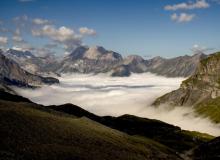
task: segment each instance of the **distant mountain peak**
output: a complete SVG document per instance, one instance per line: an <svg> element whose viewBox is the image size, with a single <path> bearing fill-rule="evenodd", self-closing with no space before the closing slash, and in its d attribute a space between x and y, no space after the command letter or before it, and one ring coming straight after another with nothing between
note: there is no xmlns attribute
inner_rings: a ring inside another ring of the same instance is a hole
<svg viewBox="0 0 220 160"><path fill-rule="evenodd" d="M106 53L107 51L104 47L96 45L96 46L89 47L89 49L94 50L92 51L97 51L101 53Z"/></svg>
<svg viewBox="0 0 220 160"><path fill-rule="evenodd" d="M122 56L119 54L115 52L107 50L104 47L100 46L94 46L90 47L84 46L79 46L69 55L65 58L68 59L74 60L83 59L98 60L98 59L102 60L107 59L109 60L114 59L122 59Z"/></svg>
<svg viewBox="0 0 220 160"><path fill-rule="evenodd" d="M21 68L18 63L17 63L13 60L8 58L0 52L0 67L1 65L0 72L0 83L3 84L21 86L27 87L32 86L37 86L43 84L51 84L60 82L56 79L51 77L44 77L32 74Z"/></svg>
<svg viewBox="0 0 220 160"><path fill-rule="evenodd" d="M9 49L6 51L6 55L7 54L18 57L35 57L30 51L15 49L11 48L13 49Z"/></svg>
<svg viewBox="0 0 220 160"><path fill-rule="evenodd" d="M25 49L15 46L14 46L10 49L20 51L24 52L28 50L25 50ZM8 50L10 50L9 48Z"/></svg>
<svg viewBox="0 0 220 160"><path fill-rule="evenodd" d="M166 59L160 56L155 56L157 57L154 57L150 60L163 60Z"/></svg>
<svg viewBox="0 0 220 160"><path fill-rule="evenodd" d="M103 48L104 47L97 46L93 46L95 47L90 47L86 52L84 56L84 58L93 59L97 59L108 52L108 51Z"/></svg>
<svg viewBox="0 0 220 160"><path fill-rule="evenodd" d="M143 62L144 60L141 56L137 55L130 55L126 57L125 56L124 62L126 63L139 62Z"/></svg>
<svg viewBox="0 0 220 160"><path fill-rule="evenodd" d="M66 59L71 58L69 59L75 60L73 59L78 59L83 58L83 57L85 53L89 48L85 46L80 46L76 48L73 52L68 55L67 55Z"/></svg>

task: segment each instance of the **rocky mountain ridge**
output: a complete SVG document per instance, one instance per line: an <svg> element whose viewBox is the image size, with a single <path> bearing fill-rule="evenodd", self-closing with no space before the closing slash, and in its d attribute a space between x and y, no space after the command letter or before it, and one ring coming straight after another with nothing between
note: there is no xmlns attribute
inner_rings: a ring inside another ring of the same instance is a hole
<svg viewBox="0 0 220 160"><path fill-rule="evenodd" d="M38 86L44 84L48 84L59 83L59 80L56 79L51 77L44 77L36 75L33 74L26 71L19 66L16 62L11 59L10 59L3 55L2 51L0 51L0 66L1 64L0 73L0 83L3 85L13 85L17 86L24 87Z"/></svg>
<svg viewBox="0 0 220 160"><path fill-rule="evenodd" d="M84 73L92 73L90 72L97 73L108 72L112 67L116 65L121 61L122 61L122 56L119 54L115 52L111 51L109 51L100 46L90 47L81 46L81 47L76 48L71 54L65 57L62 61L58 70L56 71L59 73L75 72Z"/></svg>
<svg viewBox="0 0 220 160"><path fill-rule="evenodd" d="M5 52L3 53L7 58L11 59L17 63L18 63L21 68L33 74L39 74L46 75L50 75L50 73L53 73L52 76L58 65L58 62L54 56L52 55L48 55L40 57L41 56L36 56L29 51L24 51L13 48L14 49L9 49Z"/></svg>
<svg viewBox="0 0 220 160"><path fill-rule="evenodd" d="M165 76L172 77L187 77L193 74L195 71L200 61L201 60L207 57L205 54L199 53L201 54L195 54L191 56L188 55L176 57L175 58L167 59L160 57L156 57L151 59L147 61L147 67L150 72Z"/></svg>
<svg viewBox="0 0 220 160"><path fill-rule="evenodd" d="M37 57L29 52L25 51L19 51L10 49L4 54L15 61L24 69L31 73L36 74L47 75L48 73L52 74L73 73L108 73L112 76L118 76L120 77L129 76L133 73L138 73L151 72L160 75L170 77L186 77L192 75L195 71L196 67L201 59L205 58L207 56L203 54L197 54L190 56L182 56L168 59L160 57L156 57L148 60L144 59L140 56L136 55L130 55L126 57L122 57L120 54L110 50L106 50L106 49L100 46L89 47L85 46L80 46L71 53L59 61L53 58L49 57Z"/></svg>

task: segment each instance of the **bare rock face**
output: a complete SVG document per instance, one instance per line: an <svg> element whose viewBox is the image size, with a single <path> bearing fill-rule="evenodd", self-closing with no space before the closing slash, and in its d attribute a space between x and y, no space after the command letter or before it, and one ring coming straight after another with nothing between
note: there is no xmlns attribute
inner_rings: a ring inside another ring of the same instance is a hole
<svg viewBox="0 0 220 160"><path fill-rule="evenodd" d="M116 68L122 68L122 65L124 65L128 66L130 72L135 73L140 73L149 72L164 76L171 77L186 77L190 76L195 72L196 68L202 58L203 59L207 56L203 54L196 54L192 56L182 56L174 58L168 59L163 58L158 56L148 60L144 60L141 56L135 55L131 55L123 59L122 64L119 64ZM114 72L115 69L112 71Z"/></svg>
<svg viewBox="0 0 220 160"><path fill-rule="evenodd" d="M147 67L145 61L141 56L135 55L131 55L126 57L125 57L121 63L122 64L119 64L114 68L111 70L111 76L123 77L130 76L131 73L142 73L147 71Z"/></svg>
<svg viewBox="0 0 220 160"><path fill-rule="evenodd" d="M188 56L189 55L177 57L169 59L167 59L160 57L156 57L147 61L146 63L147 65L148 71L161 75L169 77L187 77L192 75L195 71L197 67L197 66L202 59L206 58L206 55L202 54L194 54L196 55Z"/></svg>
<svg viewBox="0 0 220 160"><path fill-rule="evenodd" d="M54 72L59 65L56 59L53 55L37 56L36 56L29 51L20 50L15 48L11 49L8 49L4 54L6 57L18 63L21 68L33 74L47 75Z"/></svg>
<svg viewBox="0 0 220 160"><path fill-rule="evenodd" d="M160 57L156 57L148 60L144 60L141 56L135 55L131 55L124 58L118 53L104 48L100 46L89 47L85 46L79 46L70 54L61 60L58 59L52 55L49 55L41 57L33 55L31 52L27 51L19 50L15 48L7 50L4 54L7 57L18 63L21 68L31 73L40 75L45 76L57 75L57 73L71 73L75 72L82 73L98 73L119 71L120 69L124 68L123 65L126 65L128 68L130 73L138 73L151 72L160 75L170 77L187 77L192 75L195 71L198 64L200 60L207 56L203 54L196 54L192 56L182 56L174 58L167 59ZM125 76L127 75L117 74L120 76Z"/></svg>
<svg viewBox="0 0 220 160"><path fill-rule="evenodd" d="M61 63L60 67L58 70L59 73L75 72L86 73L95 73L106 72L110 70L116 66L114 65L116 65L122 61L122 56L119 54L115 52L106 50L102 47L97 46L93 47L89 47L81 46L77 48L71 53L71 54L64 58L64 59Z"/></svg>
<svg viewBox="0 0 220 160"><path fill-rule="evenodd" d="M32 74L28 72L23 69L14 61L10 59L9 59L3 55L2 51L0 51L0 66L1 64L0 73L0 83L3 84L21 86L37 86L43 84L48 84L59 83L59 80L56 79L51 77L44 77Z"/></svg>
<svg viewBox="0 0 220 160"><path fill-rule="evenodd" d="M124 65L128 65L130 71L136 73L142 73L147 71L148 69L146 65L146 63L144 59L140 56L136 55L131 55L127 57L126 57L123 62Z"/></svg>
<svg viewBox="0 0 220 160"><path fill-rule="evenodd" d="M126 65L121 65L121 66L114 68L111 74L112 77L126 77L130 76L131 73L128 66Z"/></svg>
<svg viewBox="0 0 220 160"><path fill-rule="evenodd" d="M173 105L184 106L195 106L200 103L204 102L208 100L213 99L220 96L220 52L213 54L202 60L200 62L196 71L191 77L184 81L182 83L179 89L171 92L157 99L153 104L156 105L164 104L165 103Z"/></svg>

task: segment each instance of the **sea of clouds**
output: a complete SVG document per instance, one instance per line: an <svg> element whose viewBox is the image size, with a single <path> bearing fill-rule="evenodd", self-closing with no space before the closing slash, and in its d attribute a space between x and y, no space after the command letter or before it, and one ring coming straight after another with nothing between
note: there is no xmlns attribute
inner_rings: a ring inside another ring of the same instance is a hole
<svg viewBox="0 0 220 160"><path fill-rule="evenodd" d="M170 78L159 76L149 73L142 74L133 74L129 77L111 77L105 74L100 74L96 75L90 74L79 74L63 75L59 78L60 84L48 86L43 86L38 89L16 89L17 92L23 96L28 98L34 102L45 105L57 105L67 103L72 103L98 115L105 116L103 115L119 116L125 114L130 114L148 118L161 120L165 122L179 126L183 129L203 132L218 136L220 135L220 126L212 123L208 119L195 116L191 107L177 107L173 108L165 106L158 107L158 108L151 106L152 102L158 97L179 87L184 78Z"/></svg>

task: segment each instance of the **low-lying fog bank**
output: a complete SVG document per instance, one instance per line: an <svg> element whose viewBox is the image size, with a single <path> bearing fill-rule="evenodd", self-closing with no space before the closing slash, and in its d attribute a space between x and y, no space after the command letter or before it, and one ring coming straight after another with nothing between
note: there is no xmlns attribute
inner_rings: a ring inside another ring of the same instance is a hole
<svg viewBox="0 0 220 160"><path fill-rule="evenodd" d="M102 116L107 115L118 116L124 114L130 114L149 118L162 120L162 121L179 126L184 129L205 132L214 135L220 135L220 126L213 124L207 119L198 118L193 115L191 108L183 107L177 107L173 109L166 107L155 108L150 105L154 99L168 92L178 88L181 83L184 79L182 78L168 78L159 76L149 73L142 74L134 74L129 77L110 77L104 74L94 75L82 75L80 74L64 75L60 78L60 84L48 86L43 86L42 88L33 90L29 89L16 89L18 93L28 98L37 103L46 105L70 103L76 104L89 111Z"/></svg>

